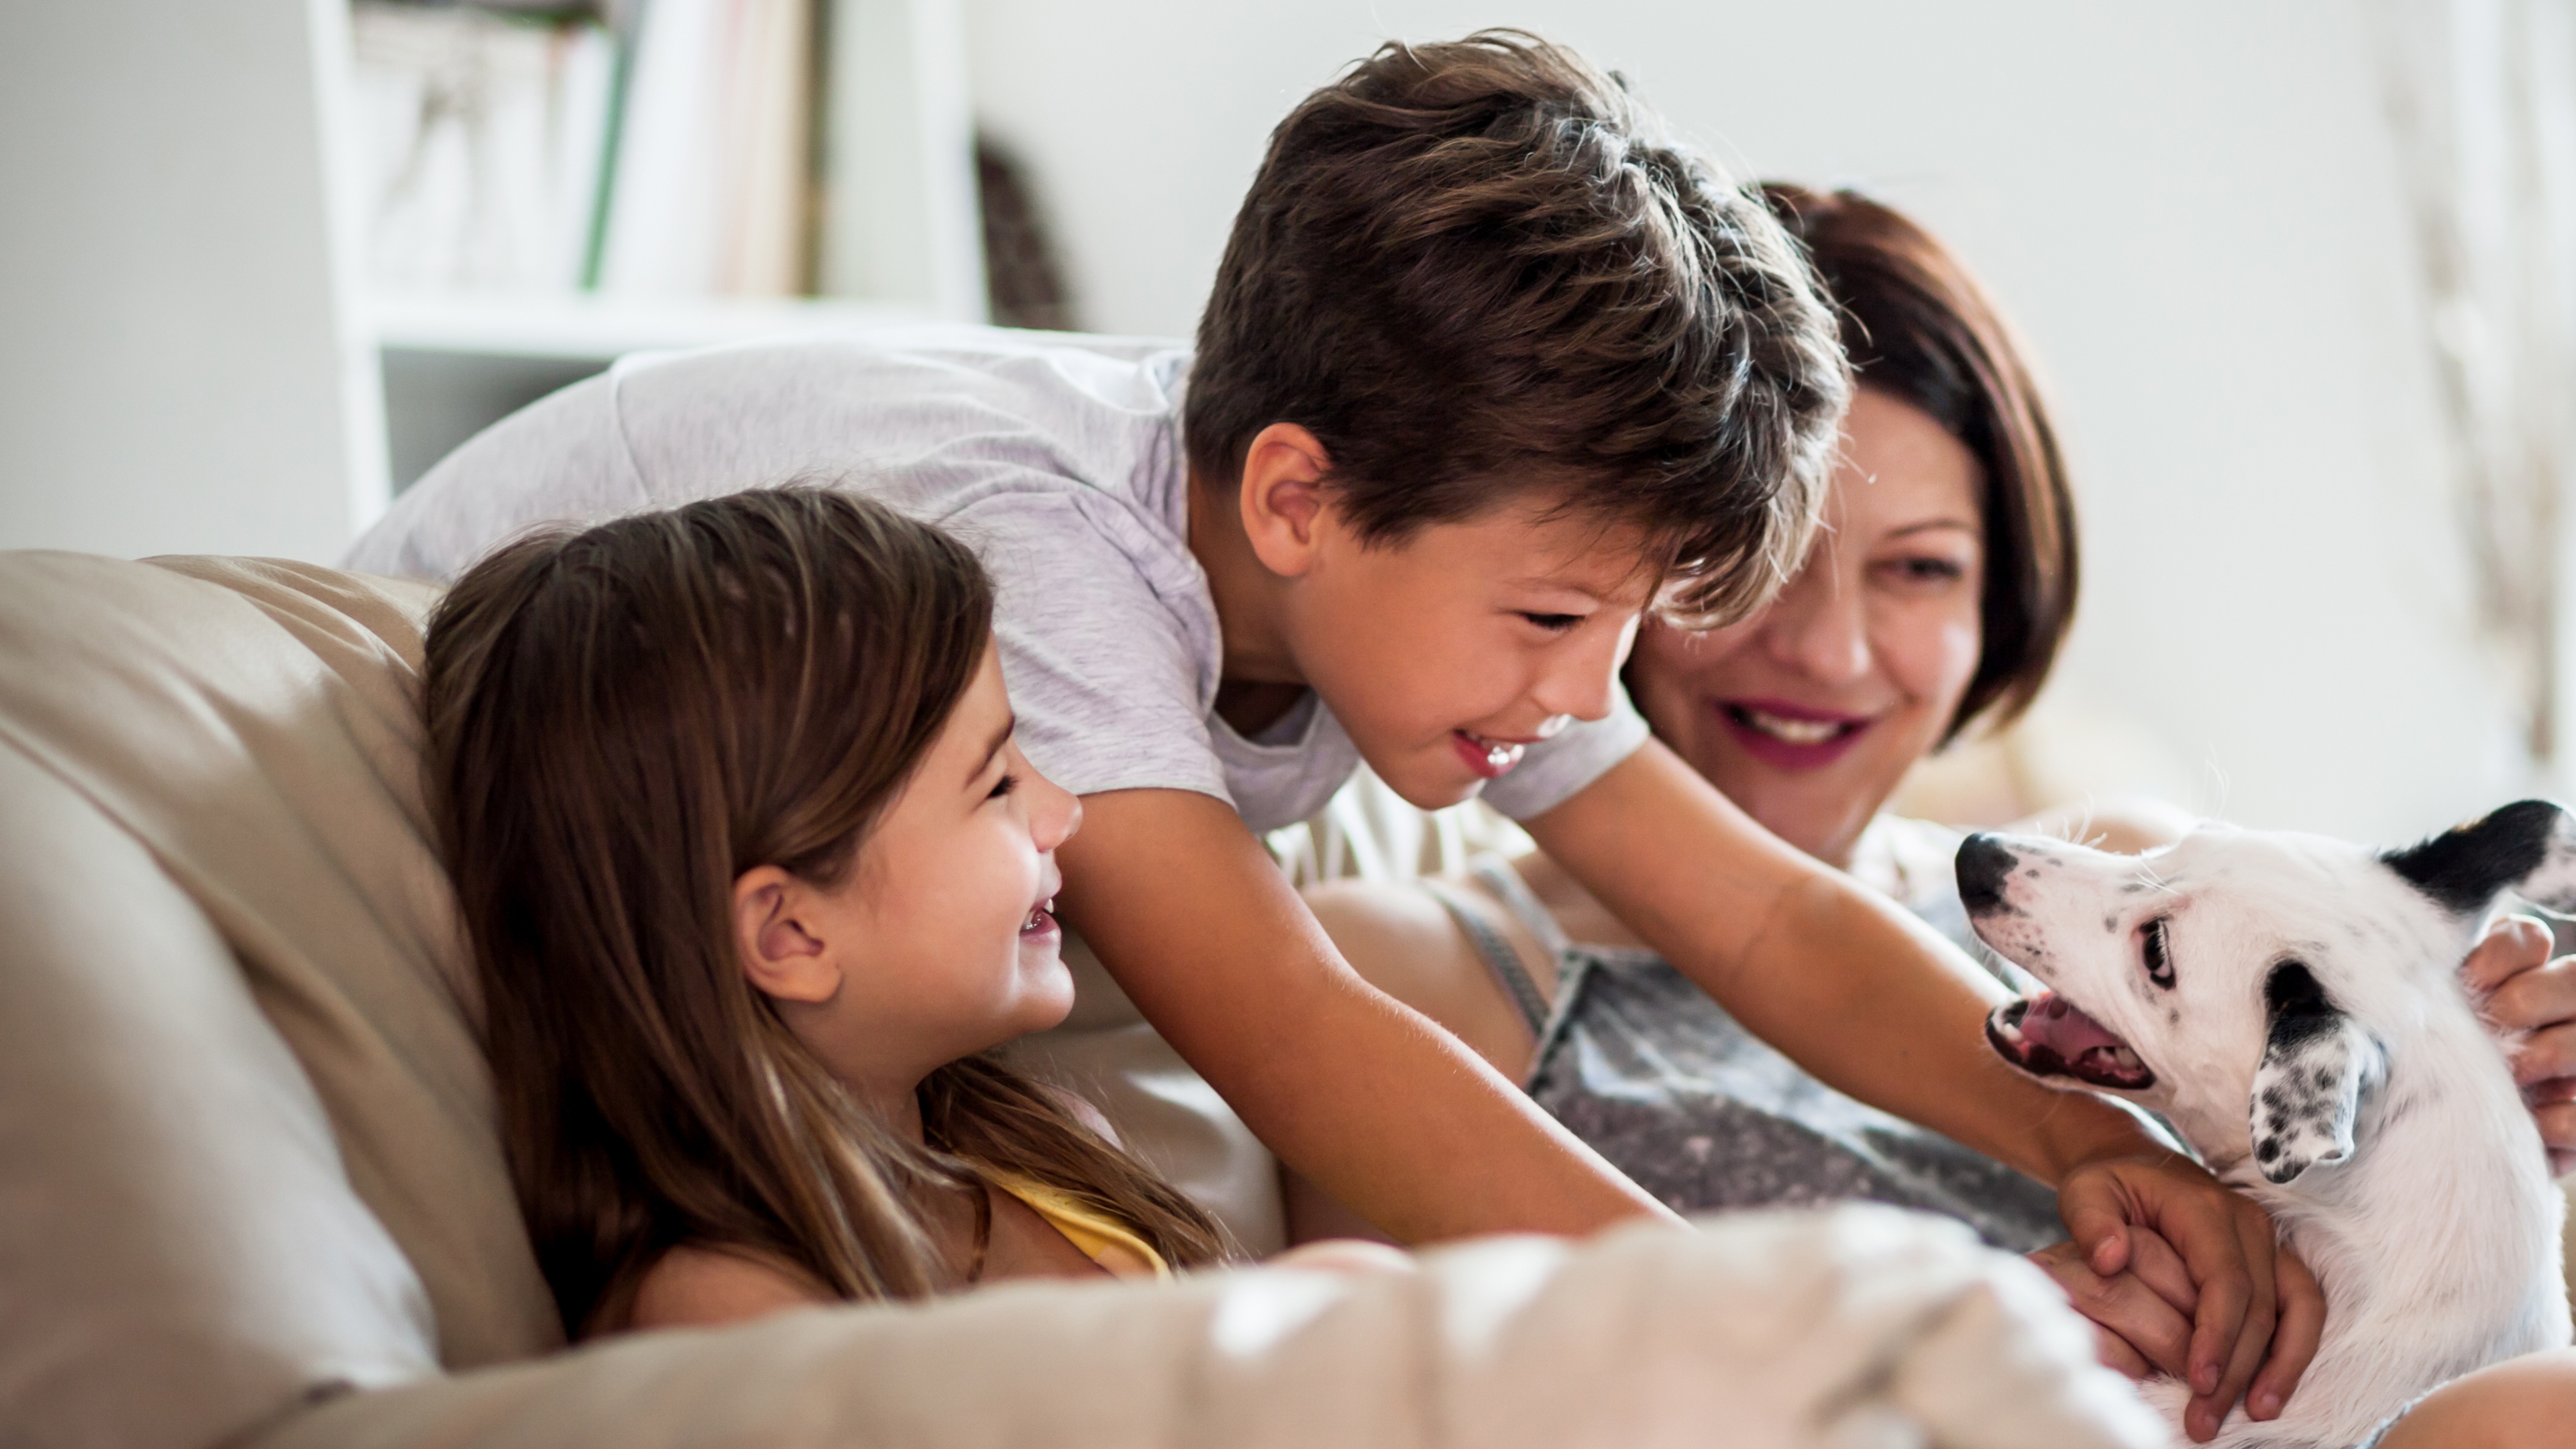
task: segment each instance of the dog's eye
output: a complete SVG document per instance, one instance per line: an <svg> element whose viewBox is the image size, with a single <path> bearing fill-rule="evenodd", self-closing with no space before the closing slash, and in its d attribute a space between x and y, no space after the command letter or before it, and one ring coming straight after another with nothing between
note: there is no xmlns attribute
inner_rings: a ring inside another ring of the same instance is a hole
<svg viewBox="0 0 2576 1449"><path fill-rule="evenodd" d="M2168 950L2168 918L2160 916L2149 920L2143 928L2141 945L2148 976L2151 982L2160 987L2170 989L2176 983Z"/></svg>

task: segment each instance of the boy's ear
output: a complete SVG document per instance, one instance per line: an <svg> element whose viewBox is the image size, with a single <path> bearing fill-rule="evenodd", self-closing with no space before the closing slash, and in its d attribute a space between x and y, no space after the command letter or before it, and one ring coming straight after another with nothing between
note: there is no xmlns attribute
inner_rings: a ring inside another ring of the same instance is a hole
<svg viewBox="0 0 2576 1449"><path fill-rule="evenodd" d="M802 881L778 866L760 866L741 875L733 889L733 919L738 957L750 982L766 995L785 1001L824 1002L838 993L841 969L824 942L808 930L802 909L810 893Z"/></svg>
<svg viewBox="0 0 2576 1449"><path fill-rule="evenodd" d="M1254 552L1270 572L1286 577L1302 576L1312 565L1319 522L1327 504L1324 492L1332 468L1329 454L1311 432L1296 424L1274 423L1258 432L1247 449L1238 494L1241 520Z"/></svg>

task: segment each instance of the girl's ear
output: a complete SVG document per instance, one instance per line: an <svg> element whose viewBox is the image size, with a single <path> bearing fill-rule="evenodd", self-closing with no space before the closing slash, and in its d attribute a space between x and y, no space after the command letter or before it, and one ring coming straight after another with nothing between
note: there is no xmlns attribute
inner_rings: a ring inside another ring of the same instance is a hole
<svg viewBox="0 0 2576 1449"><path fill-rule="evenodd" d="M1239 491L1240 518L1256 556L1273 573L1285 577L1302 576L1311 565L1320 520L1327 503L1323 491L1330 474L1330 457L1319 440L1302 426L1276 422L1262 429L1247 448Z"/></svg>
<svg viewBox="0 0 2576 1449"><path fill-rule="evenodd" d="M806 884L778 866L760 866L742 874L733 889L733 915L738 955L752 984L766 995L785 1001L816 1003L830 1000L840 988L840 968L824 941L809 930L807 907L814 897Z"/></svg>

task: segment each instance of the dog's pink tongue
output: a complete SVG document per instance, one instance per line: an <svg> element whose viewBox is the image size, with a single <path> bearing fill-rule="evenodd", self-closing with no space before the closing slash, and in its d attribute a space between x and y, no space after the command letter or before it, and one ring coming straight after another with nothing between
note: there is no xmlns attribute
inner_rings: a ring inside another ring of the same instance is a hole
<svg viewBox="0 0 2576 1449"><path fill-rule="evenodd" d="M2087 1051L2103 1047L2124 1048L2125 1042L2062 998L2050 993L2036 997L2018 1024L2021 1035L2030 1045L2051 1048L2065 1063L2079 1062Z"/></svg>

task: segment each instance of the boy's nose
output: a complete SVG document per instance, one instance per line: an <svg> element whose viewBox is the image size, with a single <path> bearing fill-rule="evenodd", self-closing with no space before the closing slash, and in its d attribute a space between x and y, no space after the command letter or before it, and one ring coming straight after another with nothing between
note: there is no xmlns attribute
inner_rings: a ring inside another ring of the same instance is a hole
<svg viewBox="0 0 2576 1449"><path fill-rule="evenodd" d="M1592 721L1608 717L1613 707L1619 667L1624 661L1632 629L1613 633L1605 631L1598 640L1586 647L1562 650L1532 691L1531 698L1544 710L1551 727L1542 726L1543 735L1551 735L1573 720Z"/></svg>

